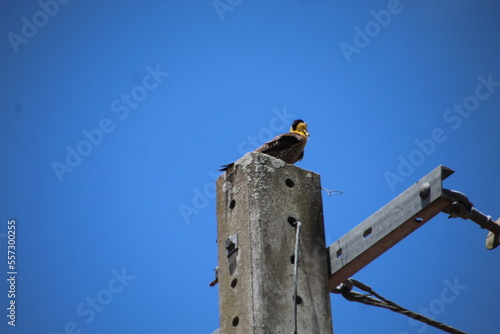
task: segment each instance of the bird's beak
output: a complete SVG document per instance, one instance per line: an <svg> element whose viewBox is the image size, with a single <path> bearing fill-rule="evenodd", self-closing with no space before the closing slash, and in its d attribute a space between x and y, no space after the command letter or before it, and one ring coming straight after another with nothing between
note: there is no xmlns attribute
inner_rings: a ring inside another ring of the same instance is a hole
<svg viewBox="0 0 500 334"><path fill-rule="evenodd" d="M309 133L306 131L304 131L304 132L308 139L310 137L310 133Z"/></svg>

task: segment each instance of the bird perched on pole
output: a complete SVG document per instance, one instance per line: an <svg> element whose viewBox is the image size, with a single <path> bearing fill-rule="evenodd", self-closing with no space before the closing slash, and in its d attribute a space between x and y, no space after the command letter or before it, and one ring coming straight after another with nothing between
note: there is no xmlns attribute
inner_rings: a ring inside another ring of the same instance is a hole
<svg viewBox="0 0 500 334"><path fill-rule="evenodd" d="M290 132L282 134L267 142L255 150L254 152L261 152L282 160L290 164L292 164L303 159L305 146L310 135L307 130L307 123L300 119L293 121ZM222 168L218 171L226 171L234 165L234 162L226 165L221 166Z"/></svg>

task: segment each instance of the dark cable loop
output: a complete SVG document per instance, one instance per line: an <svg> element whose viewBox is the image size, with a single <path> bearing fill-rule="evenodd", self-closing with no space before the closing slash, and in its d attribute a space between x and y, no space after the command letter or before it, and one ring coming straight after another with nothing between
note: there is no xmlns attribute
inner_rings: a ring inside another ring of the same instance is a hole
<svg viewBox="0 0 500 334"><path fill-rule="evenodd" d="M409 310L391 301L386 299L377 293L369 286L354 279L349 279L346 283L342 284L332 292L340 294L347 300L362 303L368 305L389 309L390 310L407 316L424 323L452 334L467 334L467 333L417 313ZM361 290L367 292L367 294L362 294L356 291L352 291L352 287L356 287ZM376 298L370 297L375 296Z"/></svg>

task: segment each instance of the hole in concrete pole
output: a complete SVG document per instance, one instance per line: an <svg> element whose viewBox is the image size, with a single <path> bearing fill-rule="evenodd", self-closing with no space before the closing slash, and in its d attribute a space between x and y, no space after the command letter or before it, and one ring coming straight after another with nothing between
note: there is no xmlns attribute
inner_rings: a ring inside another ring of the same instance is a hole
<svg viewBox="0 0 500 334"><path fill-rule="evenodd" d="M372 228L371 227L369 228L363 232L363 238L366 238L371 235L372 231Z"/></svg>
<svg viewBox="0 0 500 334"><path fill-rule="evenodd" d="M297 226L296 225L297 220L293 217L288 217L288 223L293 227Z"/></svg>
<svg viewBox="0 0 500 334"><path fill-rule="evenodd" d="M237 284L237 279L236 278L232 280L230 286L232 287L230 288L235 288Z"/></svg>
<svg viewBox="0 0 500 334"><path fill-rule="evenodd" d="M232 322L232 326L234 327L238 327L237 326L239 322L239 318L238 316L234 318L233 318Z"/></svg>
<svg viewBox="0 0 500 334"><path fill-rule="evenodd" d="M291 264L294 264L295 262L295 255L292 255L290 258Z"/></svg>
<svg viewBox="0 0 500 334"><path fill-rule="evenodd" d="M235 206L235 200L234 199L230 201L229 205L229 209L233 209Z"/></svg>
<svg viewBox="0 0 500 334"><path fill-rule="evenodd" d="M294 185L294 181L289 178L288 177L285 181L286 185L291 188L294 187L295 183Z"/></svg>
<svg viewBox="0 0 500 334"><path fill-rule="evenodd" d="M424 219L419 217L418 217L413 220L417 223L423 223Z"/></svg>
<svg viewBox="0 0 500 334"><path fill-rule="evenodd" d="M303 303L303 299L298 295L297 294L296 299L295 301L297 305L302 305Z"/></svg>
<svg viewBox="0 0 500 334"><path fill-rule="evenodd" d="M342 255L342 248L340 248L338 249L336 254L337 258L340 258Z"/></svg>

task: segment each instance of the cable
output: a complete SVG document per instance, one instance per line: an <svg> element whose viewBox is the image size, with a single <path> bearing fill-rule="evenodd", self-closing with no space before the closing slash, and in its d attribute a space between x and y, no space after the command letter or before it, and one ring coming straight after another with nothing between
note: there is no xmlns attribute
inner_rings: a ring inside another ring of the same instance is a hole
<svg viewBox="0 0 500 334"><path fill-rule="evenodd" d="M296 241L295 245L294 262L294 299L293 297L294 303L294 330L291 334L297 334L297 295L298 275L299 249L300 239L300 235L301 223L298 221L294 223L294 227L296 228Z"/></svg>
<svg viewBox="0 0 500 334"><path fill-rule="evenodd" d="M388 309L395 312L402 314L427 324L451 334L467 334L467 333L422 315L409 310L391 301L386 299L377 293L370 287L354 279L349 279L333 292L342 294L343 297L350 301L353 301L369 305ZM368 293L366 294L362 294L351 290L354 286ZM370 297L375 296L376 298Z"/></svg>

